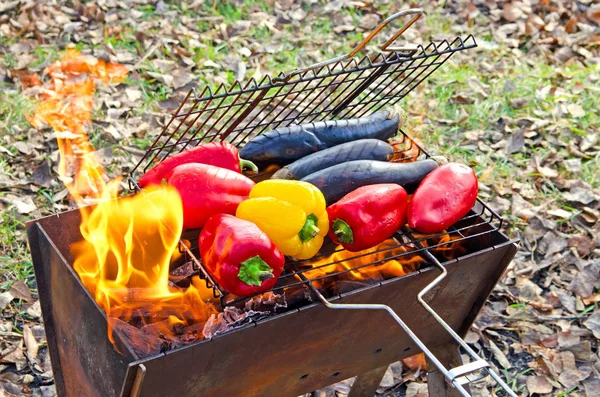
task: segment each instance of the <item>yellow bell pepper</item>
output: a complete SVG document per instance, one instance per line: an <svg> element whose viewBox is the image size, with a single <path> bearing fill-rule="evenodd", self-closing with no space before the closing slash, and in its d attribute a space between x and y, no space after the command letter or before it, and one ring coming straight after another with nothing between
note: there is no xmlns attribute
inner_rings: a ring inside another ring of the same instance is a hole
<svg viewBox="0 0 600 397"><path fill-rule="evenodd" d="M307 182L288 180L265 180L255 185L250 192L249 197L238 206L236 216L254 223L262 230L285 255L298 259L307 259L313 257L319 251L328 232L329 223L324 196L317 187Z"/></svg>

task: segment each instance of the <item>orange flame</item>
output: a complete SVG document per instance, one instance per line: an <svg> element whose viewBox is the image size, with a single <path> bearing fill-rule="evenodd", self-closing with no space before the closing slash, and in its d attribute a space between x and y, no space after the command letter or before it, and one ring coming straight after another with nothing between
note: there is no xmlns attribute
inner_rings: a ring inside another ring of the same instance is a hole
<svg viewBox="0 0 600 397"><path fill-rule="evenodd" d="M184 290L169 286L169 266L172 255L177 249L183 222L182 202L176 190L167 186L146 191L137 195L117 200L121 178L109 180L95 155L85 132L91 121L96 78L107 84L121 82L128 74L124 65L107 62L69 50L62 59L48 67L44 72L48 79L41 90L39 107L27 118L33 126L38 127L47 124L54 129L60 151L59 176L80 208L82 219L80 230L84 240L72 245L74 268L83 283L109 317L115 317L127 322L137 318L144 324L162 321L155 329L162 336L171 336L172 328L207 320L211 308L200 298L207 295L198 282ZM83 207L90 202L97 202L94 207ZM114 341L109 322L109 338Z"/></svg>
<svg viewBox="0 0 600 397"><path fill-rule="evenodd" d="M99 78L105 83L117 83L123 81L127 75L127 68L123 65L111 63L81 54L75 50L69 49L61 60L56 62L45 69L44 73L49 78L42 88L40 95L40 103L33 114L27 118L36 129L46 124L54 129L60 152L59 175L75 202L80 206L85 204L84 198L88 196L92 198L101 199L117 198L120 178L108 182L103 169L95 155L85 130L90 125L93 106L93 95L95 91L95 78Z"/></svg>
<svg viewBox="0 0 600 397"><path fill-rule="evenodd" d="M356 280L382 280L404 275L418 269L423 260L419 255L403 255L413 250L408 247L400 245L393 239L388 239L379 245L369 249L358 252L345 251L341 245L337 246L335 252L331 255L310 263L314 270L310 270L304 273L309 279L314 279L338 272L343 272ZM320 287L322 283L321 284L320 280L314 283ZM375 261L377 264L370 264Z"/></svg>
<svg viewBox="0 0 600 397"><path fill-rule="evenodd" d="M426 260L417 253L410 254L416 248L400 244L394 239L389 239L375 247L358 252L345 251L341 245L337 246L335 251L332 255L310 262L313 269L305 272L306 277L313 280L318 279L312 283L319 288L323 286L325 279L321 279L328 275L339 273L341 277L347 277L351 279L360 281L369 280L384 280L404 275L416 271ZM456 241L459 237L446 234L434 237L413 233L414 237L425 247L431 247L431 253L439 254L446 259L453 259L467 253L467 249L460 241Z"/></svg>

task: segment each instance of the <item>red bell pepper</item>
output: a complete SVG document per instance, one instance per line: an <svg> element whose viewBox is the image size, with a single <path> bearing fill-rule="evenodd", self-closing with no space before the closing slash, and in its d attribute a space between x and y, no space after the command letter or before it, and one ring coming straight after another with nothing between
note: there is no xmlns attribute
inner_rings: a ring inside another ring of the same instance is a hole
<svg viewBox="0 0 600 397"><path fill-rule="evenodd" d="M164 160L152 168L143 175L138 184L142 188L149 185L154 184L160 185L167 175L171 171L177 166L189 163L197 163L206 164L228 169L240 173L245 166L257 173L258 168L251 162L240 158L236 147L227 142L212 142L200 145L172 156Z"/></svg>
<svg viewBox="0 0 600 397"><path fill-rule="evenodd" d="M255 184L252 180L241 174L234 171L210 165L195 163L178 165L167 176L168 184L176 188L181 196L183 207L183 228L201 228L211 216L221 213L235 214L238 206L242 201L248 198L250 191Z"/></svg>
<svg viewBox="0 0 600 397"><path fill-rule="evenodd" d="M376 246L386 240L402 226L406 223L407 193L402 186L395 184L375 184L361 187L347 194L340 200L327 208L330 224L329 236L336 243L341 243L346 250L353 251L359 251Z"/></svg>
<svg viewBox="0 0 600 397"><path fill-rule="evenodd" d="M449 163L432 171L421 183L414 194L408 208L408 223L411 228L423 233L438 233L448 228L466 215L476 202L478 191L478 180L472 169L465 165L457 163Z"/></svg>
<svg viewBox="0 0 600 397"><path fill-rule="evenodd" d="M219 214L210 218L203 229L199 237L199 244L201 256L206 269L220 286L226 291L239 296L246 296L260 293L272 288L275 284L283 268L285 259L282 253L259 227L251 222L225 214Z"/></svg>

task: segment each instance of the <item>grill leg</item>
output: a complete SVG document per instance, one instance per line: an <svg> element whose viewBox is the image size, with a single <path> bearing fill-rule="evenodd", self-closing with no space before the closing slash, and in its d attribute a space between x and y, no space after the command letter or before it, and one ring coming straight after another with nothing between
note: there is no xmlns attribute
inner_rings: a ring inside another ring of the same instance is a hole
<svg viewBox="0 0 600 397"><path fill-rule="evenodd" d="M386 365L382 367L378 368L362 374L357 377L349 393L348 397L370 397L375 396L378 387L388 367Z"/></svg>
<svg viewBox="0 0 600 397"><path fill-rule="evenodd" d="M445 379L443 374L435 367L433 363L427 360L428 372L428 386L429 396L444 397L461 397L462 395L449 383ZM462 362L457 345L449 344L432 349L433 354L437 357L446 368L453 368L462 364ZM470 394L470 392L467 385L464 386Z"/></svg>

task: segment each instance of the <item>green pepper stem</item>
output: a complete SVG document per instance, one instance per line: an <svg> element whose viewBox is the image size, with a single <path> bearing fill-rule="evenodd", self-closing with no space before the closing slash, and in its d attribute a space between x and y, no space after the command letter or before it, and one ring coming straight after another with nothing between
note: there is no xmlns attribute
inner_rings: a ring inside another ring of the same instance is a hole
<svg viewBox="0 0 600 397"><path fill-rule="evenodd" d="M343 219L338 218L333 221L332 229L336 238L342 243L349 244L354 244L353 232L351 228Z"/></svg>
<svg viewBox="0 0 600 397"><path fill-rule="evenodd" d="M241 263L239 270L238 277L243 283L253 286L259 286L266 280L274 277L272 268L257 255L257 256L252 257Z"/></svg>
<svg viewBox="0 0 600 397"><path fill-rule="evenodd" d="M320 230L317 226L318 218L314 214L310 214L307 218L304 225L298 234L302 242L304 243L310 240L319 234Z"/></svg>
<svg viewBox="0 0 600 397"><path fill-rule="evenodd" d="M248 168L253 172L257 174L259 170L257 166L252 162L248 160L242 159L240 157L240 162L239 160L241 170L245 170L243 169Z"/></svg>

